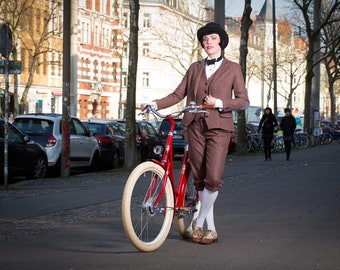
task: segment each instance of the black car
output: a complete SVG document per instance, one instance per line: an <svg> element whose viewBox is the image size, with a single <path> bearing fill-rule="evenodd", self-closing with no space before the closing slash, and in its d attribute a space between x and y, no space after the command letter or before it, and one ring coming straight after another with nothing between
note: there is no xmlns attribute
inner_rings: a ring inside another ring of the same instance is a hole
<svg viewBox="0 0 340 270"><path fill-rule="evenodd" d="M184 129L181 123L181 119L174 119L175 122L175 126L173 134L173 153L174 155L179 154L183 154L184 152L185 146L187 142L185 137L183 133L184 133ZM167 141L167 136L169 132L170 128L170 123L168 119L163 119L159 127L159 132L160 136L163 146L165 146Z"/></svg>
<svg viewBox="0 0 340 270"><path fill-rule="evenodd" d="M145 120L136 120L136 136L137 150L140 156L140 161L142 162L147 160L148 159L159 159L158 155L154 153L154 147L157 146L161 146L162 144L159 135L157 131L152 124ZM125 120L116 120L120 123L124 125L124 130L125 128Z"/></svg>
<svg viewBox="0 0 340 270"><path fill-rule="evenodd" d="M24 176L29 179L37 179L44 178L46 174L47 170L47 158L46 153L44 149L41 145L30 140L29 136L23 134L23 133L10 123L8 123L8 139L7 143L8 147L8 177L17 176ZM2 183L4 176L4 140L4 127L5 123L4 120L0 119L0 162L2 170L0 177Z"/></svg>
<svg viewBox="0 0 340 270"><path fill-rule="evenodd" d="M108 120L91 120L83 121L83 124L91 131L98 141L101 152L101 157L104 168L116 168L120 165L124 163L125 147L125 133L124 126L116 121Z"/></svg>

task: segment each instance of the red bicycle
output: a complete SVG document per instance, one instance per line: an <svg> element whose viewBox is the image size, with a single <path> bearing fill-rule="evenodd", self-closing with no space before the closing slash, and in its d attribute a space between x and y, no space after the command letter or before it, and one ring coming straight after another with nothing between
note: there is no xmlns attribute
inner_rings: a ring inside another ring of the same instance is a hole
<svg viewBox="0 0 340 270"><path fill-rule="evenodd" d="M175 123L174 118L179 117L182 113L187 112L197 113L202 112L207 112L203 109L213 108L211 106L205 105L198 106L192 103L181 111L170 115L163 115L149 107L143 113L150 112L162 118L167 118L170 123L170 130L168 134L167 141L161 161L155 160L149 160L138 165L130 174L124 188L122 199L122 219L125 232L128 238L137 249L144 252L149 252L158 249L166 239L173 223L174 217L176 217L178 231L183 238L189 238L192 231L192 221L197 217L200 205L198 194L196 190L190 168L190 161L188 157L188 147L186 147L182 160L182 166L176 187L172 148L172 142Z"/></svg>

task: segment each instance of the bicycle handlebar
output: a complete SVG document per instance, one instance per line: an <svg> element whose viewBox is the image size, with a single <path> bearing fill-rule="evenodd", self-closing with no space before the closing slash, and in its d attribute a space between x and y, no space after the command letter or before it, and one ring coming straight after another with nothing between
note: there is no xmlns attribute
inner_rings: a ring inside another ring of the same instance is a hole
<svg viewBox="0 0 340 270"><path fill-rule="evenodd" d="M161 118L165 118L170 115L170 116L174 118L179 117L182 113L186 112L197 113L209 113L209 112L205 110L210 109L215 109L215 106L213 105L196 105L196 103L192 101L188 106L184 107L181 111L173 113L172 113L168 115L161 114L161 113L154 109L149 105L140 113L143 114L150 112L154 113L156 115Z"/></svg>

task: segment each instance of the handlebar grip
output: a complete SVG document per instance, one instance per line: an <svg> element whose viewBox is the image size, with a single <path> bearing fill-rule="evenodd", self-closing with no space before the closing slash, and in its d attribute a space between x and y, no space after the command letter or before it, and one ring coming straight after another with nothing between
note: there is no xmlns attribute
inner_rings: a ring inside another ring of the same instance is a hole
<svg viewBox="0 0 340 270"><path fill-rule="evenodd" d="M208 105L202 104L204 105L199 105L199 109L203 110L208 109L215 109L215 106L213 105Z"/></svg>

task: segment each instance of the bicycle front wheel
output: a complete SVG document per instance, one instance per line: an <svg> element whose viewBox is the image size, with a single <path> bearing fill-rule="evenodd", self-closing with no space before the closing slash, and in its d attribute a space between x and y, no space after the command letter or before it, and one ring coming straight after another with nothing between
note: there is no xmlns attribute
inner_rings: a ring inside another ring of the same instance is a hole
<svg viewBox="0 0 340 270"><path fill-rule="evenodd" d="M171 228L174 214L174 198L173 189L169 178L163 179L165 172L161 166L150 161L147 161L140 164L132 171L125 185L122 198L122 220L124 229L127 236L134 246L139 250L145 252L153 251L159 248L163 243L167 237Z"/></svg>

